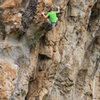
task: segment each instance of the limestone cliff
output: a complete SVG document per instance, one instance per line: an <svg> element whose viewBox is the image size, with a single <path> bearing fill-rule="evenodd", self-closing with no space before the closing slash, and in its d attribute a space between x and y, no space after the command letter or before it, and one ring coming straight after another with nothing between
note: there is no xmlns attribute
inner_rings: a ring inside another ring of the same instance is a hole
<svg viewBox="0 0 100 100"><path fill-rule="evenodd" d="M100 100L100 94L99 96L100 90L100 0L0 0L0 100ZM58 21L56 27L52 28L48 20L43 18L40 12L47 12L51 8L57 10L57 6L60 6L60 13L56 16L58 16Z"/></svg>

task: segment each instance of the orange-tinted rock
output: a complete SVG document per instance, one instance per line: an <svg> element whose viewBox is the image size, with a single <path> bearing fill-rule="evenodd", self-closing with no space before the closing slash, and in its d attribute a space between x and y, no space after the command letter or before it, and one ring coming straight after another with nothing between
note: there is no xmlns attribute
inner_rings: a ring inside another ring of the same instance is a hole
<svg viewBox="0 0 100 100"><path fill-rule="evenodd" d="M0 7L4 9L11 7L19 7L17 6L21 5L21 1L23 0L6 0Z"/></svg>
<svg viewBox="0 0 100 100"><path fill-rule="evenodd" d="M16 83L17 73L17 69L16 65L12 64L10 61L4 60L0 60L0 100L6 100L10 99L10 98L12 95L14 91L14 87Z"/></svg>

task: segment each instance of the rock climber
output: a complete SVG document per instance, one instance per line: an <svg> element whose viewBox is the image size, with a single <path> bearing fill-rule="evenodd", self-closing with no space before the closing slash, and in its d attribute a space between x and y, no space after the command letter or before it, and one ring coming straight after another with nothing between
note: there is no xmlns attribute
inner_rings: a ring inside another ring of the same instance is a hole
<svg viewBox="0 0 100 100"><path fill-rule="evenodd" d="M45 18L49 18L49 19L51 23L52 27L55 27L58 19L57 17L57 13L60 13L60 8L59 6L57 11L53 11L53 9L51 7L49 11L45 16L44 12L42 12L43 17Z"/></svg>

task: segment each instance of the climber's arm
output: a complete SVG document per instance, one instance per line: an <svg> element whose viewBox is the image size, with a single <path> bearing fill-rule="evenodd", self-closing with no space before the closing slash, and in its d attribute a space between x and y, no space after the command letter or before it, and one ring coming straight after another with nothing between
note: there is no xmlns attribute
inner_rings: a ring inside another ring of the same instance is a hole
<svg viewBox="0 0 100 100"><path fill-rule="evenodd" d="M48 18L48 16L46 16L42 11L42 14L44 18Z"/></svg>
<svg viewBox="0 0 100 100"><path fill-rule="evenodd" d="M58 7L58 9L57 13L60 13L60 7Z"/></svg>

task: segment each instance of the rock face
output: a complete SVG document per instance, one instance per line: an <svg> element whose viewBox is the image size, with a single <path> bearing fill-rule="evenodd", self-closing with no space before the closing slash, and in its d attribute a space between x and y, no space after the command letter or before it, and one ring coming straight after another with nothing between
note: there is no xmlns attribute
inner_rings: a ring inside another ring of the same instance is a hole
<svg viewBox="0 0 100 100"><path fill-rule="evenodd" d="M100 94L99 96L100 90L100 0L0 0L0 100L100 100ZM60 6L60 13L56 16L58 16L58 21L56 27L52 28L48 20L43 18L41 14L42 11L47 12L51 7L57 10L56 6ZM2 41L2 38L6 40Z"/></svg>

